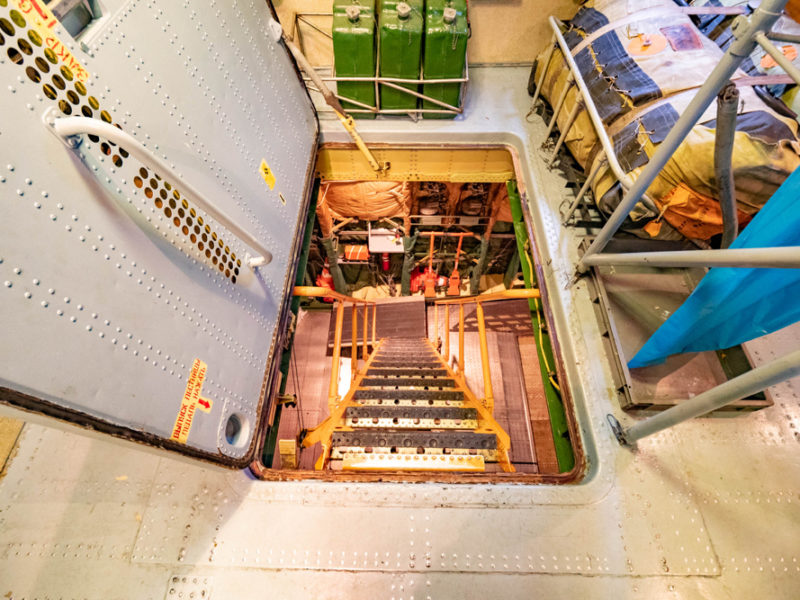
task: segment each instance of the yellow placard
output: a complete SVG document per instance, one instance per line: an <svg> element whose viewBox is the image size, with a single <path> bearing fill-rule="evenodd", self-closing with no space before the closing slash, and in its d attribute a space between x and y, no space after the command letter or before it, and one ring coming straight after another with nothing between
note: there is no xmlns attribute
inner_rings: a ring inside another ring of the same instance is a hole
<svg viewBox="0 0 800 600"><path fill-rule="evenodd" d="M195 359L190 372L180 408L175 421L170 439L185 444L188 438L194 416L197 409L207 413L211 411L213 401L201 396L203 383L207 373L207 364L199 359Z"/></svg>
<svg viewBox="0 0 800 600"><path fill-rule="evenodd" d="M259 168L259 172L271 190L275 188L276 180L275 175L264 159L262 159Z"/></svg>
<svg viewBox="0 0 800 600"><path fill-rule="evenodd" d="M43 45L53 51L58 60L68 67L77 80L85 83L89 78L88 72L60 39L54 34L53 30L59 21L47 7L42 0L12 0L12 4L16 6L27 22L41 36Z"/></svg>

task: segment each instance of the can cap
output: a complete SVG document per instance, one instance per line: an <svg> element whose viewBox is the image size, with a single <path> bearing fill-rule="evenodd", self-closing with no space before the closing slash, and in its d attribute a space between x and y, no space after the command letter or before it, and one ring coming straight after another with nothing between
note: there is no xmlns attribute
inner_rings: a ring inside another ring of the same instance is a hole
<svg viewBox="0 0 800 600"><path fill-rule="evenodd" d="M407 19L411 12L411 6L405 2L401 2L396 5L397 14L400 19Z"/></svg>
<svg viewBox="0 0 800 600"><path fill-rule="evenodd" d="M356 22L359 20L360 16L361 7L356 5L351 5L346 7L345 12L348 19L352 22Z"/></svg>
<svg viewBox="0 0 800 600"><path fill-rule="evenodd" d="M451 7L445 7L443 11L443 21L449 24L454 22L457 16L457 12L455 8Z"/></svg>

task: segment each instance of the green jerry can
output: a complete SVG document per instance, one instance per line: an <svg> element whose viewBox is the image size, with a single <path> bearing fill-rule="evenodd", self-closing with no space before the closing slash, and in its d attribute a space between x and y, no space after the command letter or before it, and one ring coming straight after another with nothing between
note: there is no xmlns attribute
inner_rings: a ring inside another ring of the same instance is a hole
<svg viewBox="0 0 800 600"><path fill-rule="evenodd" d="M419 79L420 70L423 24L423 0L409 0L399 2L395 0L381 0L379 20L380 36L380 73L382 77L388 77L410 79ZM380 93L381 109L399 109L412 111L417 108L417 97L382 84ZM408 89L418 92L420 87L416 84L401 84Z"/></svg>
<svg viewBox="0 0 800 600"><path fill-rule="evenodd" d="M337 77L374 77L376 73L375 26L375 9L374 0L334 0L333 11L333 27L332 32L333 40L335 73ZM338 94L370 106L376 106L375 85L371 82L337 82ZM342 100L342 106L347 110L365 108ZM352 113L355 118L374 118L376 114L368 113Z"/></svg>
<svg viewBox="0 0 800 600"><path fill-rule="evenodd" d="M462 78L465 66L468 35L467 10L466 0L427 0L425 20L425 46L423 64L423 78L428 79ZM458 106L461 89L461 83L426 83L423 87L423 94L452 106ZM423 113L423 118L454 118L456 114L436 113ZM423 102L423 109L442 109L443 107L427 100Z"/></svg>

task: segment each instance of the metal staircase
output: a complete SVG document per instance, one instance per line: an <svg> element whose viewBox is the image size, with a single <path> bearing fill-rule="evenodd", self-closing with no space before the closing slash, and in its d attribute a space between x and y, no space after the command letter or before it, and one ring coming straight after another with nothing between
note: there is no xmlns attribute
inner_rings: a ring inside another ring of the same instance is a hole
<svg viewBox="0 0 800 600"><path fill-rule="evenodd" d="M427 339L413 338L391 338L382 342L357 385L351 389L342 422L333 432L330 457L332 461L341 460L341 468L348 470L417 470L484 471L486 462L498 461L498 441L496 433L478 423L484 421L463 383L446 365Z"/></svg>
<svg viewBox="0 0 800 600"><path fill-rule="evenodd" d="M496 463L503 472L515 472L509 458L510 438L493 417L494 406L482 303L496 300L538 297L538 290L512 290L475 297L436 301L445 305L445 321L449 322L450 305L456 305L459 311L458 372L449 367L450 349L449 326L445 328L444 356L427 338L392 336L377 340L377 307L373 301L353 298L326 289L297 287L294 292L298 296L330 296L339 301L335 311L331 376L328 398L329 416L313 429L301 432L300 441L306 449L320 442L322 451L315 465L315 470L336 469L359 471L440 471L483 472L487 463ZM481 400L468 388L464 376L464 303L475 302L480 339L484 394ZM345 301L351 303L351 383L343 397L339 395L341 351ZM372 307L371 342L369 338L369 312ZM438 338L438 308L435 331ZM363 364L359 367L359 345ZM362 305L360 320L357 305Z"/></svg>

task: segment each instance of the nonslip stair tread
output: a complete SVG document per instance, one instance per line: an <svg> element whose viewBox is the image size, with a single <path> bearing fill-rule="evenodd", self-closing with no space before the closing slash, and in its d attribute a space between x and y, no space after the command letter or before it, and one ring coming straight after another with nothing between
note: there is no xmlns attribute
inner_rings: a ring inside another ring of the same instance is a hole
<svg viewBox="0 0 800 600"><path fill-rule="evenodd" d="M450 378L418 377L413 378L407 377L389 378L368 376L361 380L361 387L411 387L434 388L447 388L456 387L456 382Z"/></svg>
<svg viewBox="0 0 800 600"><path fill-rule="evenodd" d="M335 431L332 438L332 445L338 448L345 447L381 447L453 449L493 450L497 448L496 435L487 433L478 433L471 431L381 431L362 430L358 431Z"/></svg>
<svg viewBox="0 0 800 600"><path fill-rule="evenodd" d="M470 420L477 420L477 410L473 408L458 407L416 406L398 406L389 405L385 406L351 406L346 409L345 417L349 419L355 418L362 419L382 418L429 419Z"/></svg>

